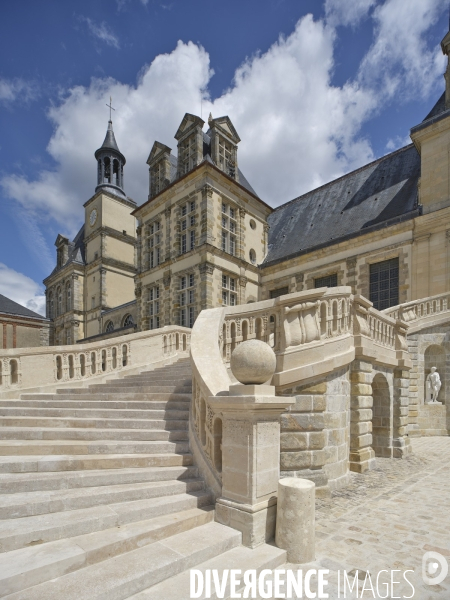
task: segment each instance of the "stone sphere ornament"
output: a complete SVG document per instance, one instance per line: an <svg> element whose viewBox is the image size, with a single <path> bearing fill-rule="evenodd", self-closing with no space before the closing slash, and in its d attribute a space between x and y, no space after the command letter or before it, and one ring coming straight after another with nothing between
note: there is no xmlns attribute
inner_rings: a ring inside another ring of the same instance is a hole
<svg viewBox="0 0 450 600"><path fill-rule="evenodd" d="M253 339L242 342L233 352L231 356L230 365L232 373L240 383L248 385L262 384L268 381L274 374L276 367L276 357L271 347L267 344L259 340Z"/></svg>

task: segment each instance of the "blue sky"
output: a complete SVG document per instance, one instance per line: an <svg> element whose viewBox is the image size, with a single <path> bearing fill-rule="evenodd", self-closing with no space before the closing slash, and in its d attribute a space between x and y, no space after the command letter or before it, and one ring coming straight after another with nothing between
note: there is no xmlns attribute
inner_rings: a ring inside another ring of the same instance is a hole
<svg viewBox="0 0 450 600"><path fill-rule="evenodd" d="M407 143L409 129L424 118L444 89L445 60L438 45L448 29L448 4L446 0L213 0L80 0L74 4L59 0L3 0L0 29L0 292L37 311L43 310L43 279L53 270L55 255L54 241L59 232L72 237L83 223L83 203L94 193L96 168L93 154L103 141L108 119L107 102L111 94L116 111L113 118L118 145L127 158L124 188L139 205L146 200L148 180L146 160L155 138L177 150L173 136L185 112L217 116L228 114L240 134L239 159L242 170L263 199L274 207Z"/></svg>

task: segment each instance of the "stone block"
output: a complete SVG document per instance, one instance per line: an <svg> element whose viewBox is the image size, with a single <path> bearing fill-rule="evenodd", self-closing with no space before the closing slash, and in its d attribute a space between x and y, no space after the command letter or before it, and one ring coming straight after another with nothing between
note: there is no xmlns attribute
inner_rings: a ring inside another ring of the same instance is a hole
<svg viewBox="0 0 450 600"><path fill-rule="evenodd" d="M373 405L373 397L371 396L366 396L354 395L356 396L351 396L350 402L352 410L354 408L359 409L363 408L367 408L371 409Z"/></svg>
<svg viewBox="0 0 450 600"><path fill-rule="evenodd" d="M302 432L282 432L280 436L280 447L281 451L288 451L309 450L309 436L313 434Z"/></svg>
<svg viewBox="0 0 450 600"><path fill-rule="evenodd" d="M373 413L372 409L366 408L364 409L355 409L351 410L350 416L351 422L359 422L368 421L372 419L372 413Z"/></svg>
<svg viewBox="0 0 450 600"><path fill-rule="evenodd" d="M326 381L321 383L313 384L305 386L306 387L300 386L295 389L299 392L306 394L325 394L327 391L327 385Z"/></svg>
<svg viewBox="0 0 450 600"><path fill-rule="evenodd" d="M365 421L367 422L355 423L351 423L350 427L350 431L351 435L354 435L359 436L367 433L371 433L372 431L372 422L370 421ZM375 422L374 425L375 427Z"/></svg>
<svg viewBox="0 0 450 600"><path fill-rule="evenodd" d="M306 413L300 413L296 414L283 414L281 417L281 427L282 431L290 431L294 430L303 431L307 431L322 430L324 427L324 419L323 414L319 413L308 414Z"/></svg>
<svg viewBox="0 0 450 600"><path fill-rule="evenodd" d="M300 451L298 452L281 452L280 457L280 466L281 470L307 469L311 467L311 452L307 451Z"/></svg>
<svg viewBox="0 0 450 600"><path fill-rule="evenodd" d="M356 384L352 383L351 388L351 393L352 395L371 396L372 394L372 386L369 384L358 383Z"/></svg>
<svg viewBox="0 0 450 600"><path fill-rule="evenodd" d="M313 412L313 395L296 395L295 398L295 403L289 408L289 412Z"/></svg>

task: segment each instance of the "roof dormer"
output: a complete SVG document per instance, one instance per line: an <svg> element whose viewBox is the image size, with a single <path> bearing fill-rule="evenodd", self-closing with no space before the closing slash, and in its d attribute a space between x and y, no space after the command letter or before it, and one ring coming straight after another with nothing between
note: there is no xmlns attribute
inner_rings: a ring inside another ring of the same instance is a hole
<svg viewBox="0 0 450 600"><path fill-rule="evenodd" d="M204 123L202 119L192 114L186 113L174 137L178 142L178 156L177 177L181 177L202 162L203 158L203 132L202 130Z"/></svg>
<svg viewBox="0 0 450 600"><path fill-rule="evenodd" d="M169 185L171 181L171 148L161 143L156 141L153 146L147 161L149 168L149 198L153 197L159 193Z"/></svg>
<svg viewBox="0 0 450 600"><path fill-rule="evenodd" d="M218 168L237 181L239 181L237 151L237 145L241 140L229 117L225 116L213 119L211 114L208 121L209 127L208 134L211 140L211 157Z"/></svg>

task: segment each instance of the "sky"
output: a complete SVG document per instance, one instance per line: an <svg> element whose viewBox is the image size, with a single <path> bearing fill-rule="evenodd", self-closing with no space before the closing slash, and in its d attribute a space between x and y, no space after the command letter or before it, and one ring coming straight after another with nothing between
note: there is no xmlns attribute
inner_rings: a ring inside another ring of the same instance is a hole
<svg viewBox="0 0 450 600"><path fill-rule="evenodd" d="M200 116L207 122L210 111L214 118L228 114L240 135L239 166L260 197L273 208L409 143L409 129L423 120L443 92L446 62L439 45L449 26L449 0L205 0L79 0L75 3L58 0L0 0L1 13L0 28L0 293L45 315L43 279L54 269L56 256L54 242L59 232L72 238L84 222L83 204L94 194L96 179L95 150L100 147L106 134L109 96L114 100L113 124L118 145L127 160L124 175L126 193L140 205L148 196L148 169L146 161L155 139L176 150L175 133L186 111Z"/></svg>

